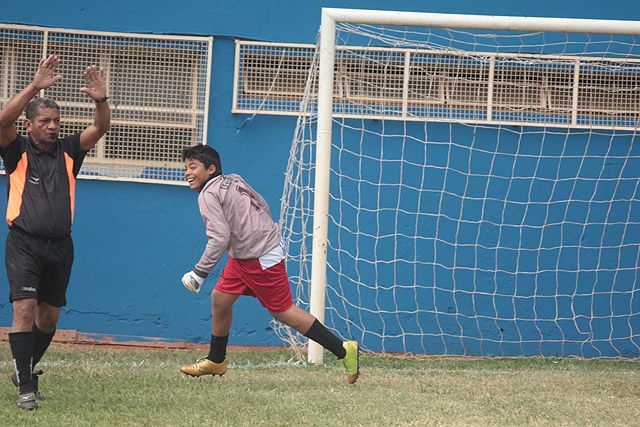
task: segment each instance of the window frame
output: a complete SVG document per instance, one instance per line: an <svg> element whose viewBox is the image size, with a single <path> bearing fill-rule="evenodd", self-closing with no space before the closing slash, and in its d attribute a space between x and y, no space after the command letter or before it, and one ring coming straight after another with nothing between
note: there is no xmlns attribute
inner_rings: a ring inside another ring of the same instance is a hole
<svg viewBox="0 0 640 427"><path fill-rule="evenodd" d="M76 30L0 23L0 106L5 106L9 99L29 83L40 59L49 54L61 54L62 61L57 71L65 77L49 89L41 91L40 96L51 96L61 108L62 122L62 135L81 131L93 122L95 108L92 101L77 91L82 84L81 70L92 63L104 67L112 113L111 129L86 156L78 177L92 179L184 185L183 168L178 145L207 144L211 80L213 37L199 36L165 35ZM162 57L162 69L155 70L148 76L132 75L133 80L127 81L125 76L118 76L118 67L137 69L159 61ZM26 70L15 63L22 46L30 53ZM163 100L156 103L151 88L155 85L162 90ZM118 132L129 132L126 140L108 138ZM162 133L180 135L184 139L160 139ZM21 116L16 123L20 132L25 133ZM132 96L133 102L124 101L123 92ZM189 108L174 108L180 102ZM172 70L184 71L179 75L171 74ZM137 54L141 63L134 63ZM132 58L127 65L126 57Z"/></svg>
<svg viewBox="0 0 640 427"><path fill-rule="evenodd" d="M600 57L526 53L480 52L368 46L337 46L334 91L334 117L421 121L453 121L464 123L572 128L623 129L634 130L640 126L640 91L634 88L640 87L640 58ZM253 83L268 87L270 67L272 75L271 86L277 88L287 87L286 76L293 73L285 65L300 63L299 57L304 57L311 67L317 67L316 45L307 44L276 43L237 40L232 113L288 115L298 115L305 90L304 85L288 86L288 90L253 90ZM376 81L385 83L385 96L366 95L366 85ZM274 64L279 57L281 66L275 74L273 66L260 68L260 55L264 56L266 64ZM311 87L311 102L316 103L317 81ZM349 70L358 68L357 58L363 58L359 75ZM608 69L609 73L595 72L598 67ZM607 92L611 99L598 102ZM376 60L378 69L385 70L385 74L376 74ZM315 105L306 109L315 114ZM256 83L249 80L257 75ZM395 60L384 60L384 55Z"/></svg>

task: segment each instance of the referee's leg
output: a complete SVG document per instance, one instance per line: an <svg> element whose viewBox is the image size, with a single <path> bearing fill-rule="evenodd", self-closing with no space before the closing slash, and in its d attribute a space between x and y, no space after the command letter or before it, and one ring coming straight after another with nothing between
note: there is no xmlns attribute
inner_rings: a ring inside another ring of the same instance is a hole
<svg viewBox="0 0 640 427"><path fill-rule="evenodd" d="M14 299L13 304L14 313L11 331L9 335L9 339L19 390L20 397L18 406L22 409L37 409L37 404L35 396L36 386L32 376L32 366L34 342L32 329L34 324L37 307L37 300L32 298L24 298L22 299Z"/></svg>
<svg viewBox="0 0 640 427"><path fill-rule="evenodd" d="M11 331L12 333L19 332L31 332L36 316L37 300L30 298L25 298L23 299L18 299L13 301L13 319Z"/></svg>
<svg viewBox="0 0 640 427"><path fill-rule="evenodd" d="M34 340L34 348L32 365L32 369L34 369L36 365L41 359L48 348L55 333L57 322L60 316L61 308L49 304L44 302L40 302L37 307L34 328L33 326Z"/></svg>

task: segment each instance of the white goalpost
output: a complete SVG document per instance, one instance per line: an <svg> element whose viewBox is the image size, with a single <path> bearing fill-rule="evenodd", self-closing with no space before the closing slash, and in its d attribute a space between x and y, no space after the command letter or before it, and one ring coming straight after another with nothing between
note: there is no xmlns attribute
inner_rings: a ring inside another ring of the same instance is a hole
<svg viewBox="0 0 640 427"><path fill-rule="evenodd" d="M366 351L485 356L542 355L593 357L640 357L640 302L638 276L640 261L640 148L636 135L640 120L640 22L600 20L459 15L324 8L317 57L310 74L292 146L283 197L281 227L291 247L288 263L297 302L342 337L357 339ZM323 363L322 346L308 342L308 362ZM305 341L287 329L277 332L293 346Z"/></svg>

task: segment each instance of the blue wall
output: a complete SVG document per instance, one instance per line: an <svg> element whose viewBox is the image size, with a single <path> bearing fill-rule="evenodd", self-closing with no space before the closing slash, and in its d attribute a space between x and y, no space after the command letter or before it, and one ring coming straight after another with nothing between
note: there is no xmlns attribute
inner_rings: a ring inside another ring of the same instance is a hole
<svg viewBox="0 0 640 427"><path fill-rule="evenodd" d="M499 132L497 128L431 123L384 121L384 141L380 137L383 122L372 120L366 123L367 133L361 134L362 121L346 120L345 137L340 140L344 153L332 159L331 192L340 198L332 201L329 209L328 302L330 323L345 335L357 338L365 348L402 352L480 355L557 355L638 357L640 317L638 266L640 251L640 144L624 132L602 131L589 135L583 130L542 132L537 128L506 126ZM292 253L299 253L299 243L293 243ZM425 167L410 167L418 159ZM387 164L380 168L381 151Z"/></svg>
<svg viewBox="0 0 640 427"><path fill-rule="evenodd" d="M221 152L225 171L241 173L269 202L275 217L279 216L280 199L295 118L286 117L231 115L234 50L234 38L287 42L314 43L322 6L452 13L622 19L640 19L640 2L611 0L604 9L601 2L540 0L535 2L438 0L423 2L404 0L311 1L283 0L277 2L235 1L130 1L90 2L70 1L53 3L42 1L17 2L1 0L1 22L77 29L165 34L211 35L215 37L208 141ZM196 296L187 293L179 283L180 276L196 262L204 245L203 227L197 211L196 194L183 187L83 180L78 183L74 232L77 256L68 296L69 301L59 324L59 328L98 333L155 337L201 342L208 341L210 322L208 294L220 271L217 267L204 292ZM231 340L232 344L279 345L279 341L269 330L269 317L251 298L243 298L237 303ZM0 306L0 326L10 326L12 313L10 305L4 302ZM0 211L5 211L6 199L1 197ZM5 282L4 266L0 272L0 281Z"/></svg>

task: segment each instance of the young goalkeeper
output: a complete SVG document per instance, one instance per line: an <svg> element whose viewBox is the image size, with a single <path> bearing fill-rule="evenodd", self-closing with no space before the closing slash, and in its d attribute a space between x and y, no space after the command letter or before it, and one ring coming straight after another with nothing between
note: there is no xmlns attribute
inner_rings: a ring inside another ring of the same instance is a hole
<svg viewBox="0 0 640 427"><path fill-rule="evenodd" d="M212 332L209 354L195 363L179 368L183 373L193 376L226 374L227 368L226 350L232 319L232 306L241 295L255 296L275 319L293 328L336 355L339 363L346 369L348 384L355 383L359 375L358 344L354 341L342 341L333 334L312 315L294 305L284 262L285 253L278 227L272 219L269 207L263 197L250 187L241 176L235 174L223 175L220 157L215 149L204 145L183 148L182 158L185 163L185 176L191 188L199 192L198 201L200 212L206 227L207 245L199 261L193 270L183 275L182 283L190 292L199 292L205 279L227 250L229 254L228 261L212 293Z"/></svg>

